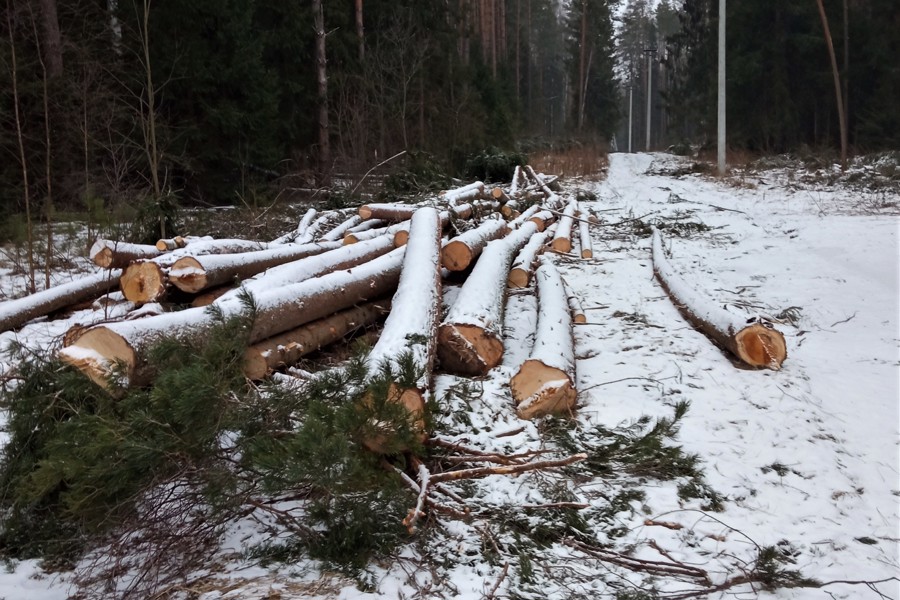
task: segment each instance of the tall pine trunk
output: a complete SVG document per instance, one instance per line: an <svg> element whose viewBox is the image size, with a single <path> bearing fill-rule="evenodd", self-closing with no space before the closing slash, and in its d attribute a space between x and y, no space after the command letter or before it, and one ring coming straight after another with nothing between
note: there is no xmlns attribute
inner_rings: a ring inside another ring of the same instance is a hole
<svg viewBox="0 0 900 600"><path fill-rule="evenodd" d="M846 117L844 109L840 77L832 38L827 18L822 0L816 0L823 28L832 69L839 120L841 147L841 159L842 169L846 169L847 161L847 134Z"/></svg>
<svg viewBox="0 0 900 600"><path fill-rule="evenodd" d="M330 150L327 75L327 70L323 0L312 0L315 36L315 56L317 87L318 113L318 155L316 173L316 185L320 187L327 187L330 183L331 159Z"/></svg>

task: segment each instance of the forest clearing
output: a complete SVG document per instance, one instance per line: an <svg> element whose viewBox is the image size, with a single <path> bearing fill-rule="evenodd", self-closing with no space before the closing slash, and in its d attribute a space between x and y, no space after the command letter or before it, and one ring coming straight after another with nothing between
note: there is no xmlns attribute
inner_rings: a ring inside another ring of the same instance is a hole
<svg viewBox="0 0 900 600"><path fill-rule="evenodd" d="M723 180L695 172L698 163L671 155L613 153L597 175L555 178L524 168L503 184L468 183L415 204L369 204L341 210L306 210L295 229L270 242L196 238L161 240L159 246L94 244L91 267L83 256L53 278L79 299L28 313L27 298L0 303L1 343L20 347L0 360L8 411L34 401L41 385L75 385L54 392L80 430L49 427L41 415L9 419L3 444L28 451L29 430L74 436L36 457L27 497L66 527L66 516L87 508L75 548L47 574L34 559L17 561L0 578L0 597L39 600L68 597L199 598L680 598L713 597L833 598L898 597L898 472L898 201L896 180L862 161L845 172L792 165L736 168ZM25 509L14 526L27 528L33 506L6 495L5 510ZM355 334L367 343L360 353L325 348ZM7 269L2 290L21 290L26 274ZM110 476L116 463L128 472L151 465L155 477ZM97 481L116 481L117 489L96 494ZM147 415L132 421L121 406ZM162 414L175 415L156 431Z"/></svg>

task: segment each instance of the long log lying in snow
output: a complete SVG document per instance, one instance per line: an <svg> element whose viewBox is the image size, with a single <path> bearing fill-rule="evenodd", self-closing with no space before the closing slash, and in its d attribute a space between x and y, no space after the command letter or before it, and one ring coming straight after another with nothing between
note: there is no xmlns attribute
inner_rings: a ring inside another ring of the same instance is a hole
<svg viewBox="0 0 900 600"><path fill-rule="evenodd" d="M410 219L419 206L407 204L374 203L364 205L359 208L359 215L363 220L374 219L379 219L396 222L404 221Z"/></svg>
<svg viewBox="0 0 900 600"><path fill-rule="evenodd" d="M286 332L279 334L248 347L244 355L243 370L246 377L253 380L261 379L274 370L282 367L296 364L302 357L319 350L343 338L348 334L360 328L371 325L387 314L390 309L390 300L385 300L367 303L347 309Z"/></svg>
<svg viewBox="0 0 900 600"><path fill-rule="evenodd" d="M511 391L517 406L517 413L520 417L529 419L550 414L565 413L573 410L576 399L576 391L574 387L575 361L571 318L563 282L557 270L547 258L541 256L541 264L535 274L538 299L538 309L537 328L533 351L510 382Z"/></svg>
<svg viewBox="0 0 900 600"><path fill-rule="evenodd" d="M540 231L529 239L528 243L521 250L514 261L508 275L507 284L510 288L523 288L528 287L534 267L537 261L537 257L542 253L550 236L549 231Z"/></svg>
<svg viewBox="0 0 900 600"><path fill-rule="evenodd" d="M485 188L484 183L480 181L475 182L459 188L448 190L442 194L443 201L450 205L472 202L485 196Z"/></svg>
<svg viewBox="0 0 900 600"><path fill-rule="evenodd" d="M118 287L119 278L122 273L118 270L111 270L80 278L80 279L21 298L0 303L0 332L15 329L35 318L47 315L72 305L91 300Z"/></svg>
<svg viewBox="0 0 900 600"><path fill-rule="evenodd" d="M467 375L483 375L500 363L503 355L503 310L506 293L506 282L512 261L521 248L538 232L535 223L528 222L504 238L494 241L487 245L475 267L460 290L456 300L438 331L438 354L441 364L446 370Z"/></svg>
<svg viewBox="0 0 900 600"><path fill-rule="evenodd" d="M358 215L353 215L330 230L322 235L320 239L323 241L332 241L341 240L345 234L348 231L361 223L363 219Z"/></svg>
<svg viewBox="0 0 900 600"><path fill-rule="evenodd" d="M158 301L164 298L168 285L168 269L180 258L188 255L195 256L214 254L229 254L256 251L266 248L268 244L238 239L219 239L193 242L181 249L147 260L133 262L123 272L120 283L123 293L128 300L140 304Z"/></svg>
<svg viewBox="0 0 900 600"><path fill-rule="evenodd" d="M409 224L408 220L388 226L354 232L350 232L344 236L343 241L344 245L349 245L373 239L380 236L386 236L392 239L397 232L404 230L408 230Z"/></svg>
<svg viewBox="0 0 900 600"><path fill-rule="evenodd" d="M272 244L284 244L293 243L295 240L303 235L315 217L317 213L316 209L310 208L301 219L296 229L273 240Z"/></svg>
<svg viewBox="0 0 900 600"><path fill-rule="evenodd" d="M500 220L487 220L477 227L465 232L453 239L444 246L441 252L441 264L450 271L463 271L475 260L487 244L491 241L505 236L508 231L506 223Z"/></svg>
<svg viewBox="0 0 900 600"><path fill-rule="evenodd" d="M440 211L441 227L446 228L451 221L455 219L470 219L475 209L473 204L463 204L457 205L447 210ZM406 244L409 236L409 227L401 227L394 234L394 244L396 248Z"/></svg>
<svg viewBox="0 0 900 600"><path fill-rule="evenodd" d="M734 314L722 308L697 292L682 279L670 265L663 252L661 235L655 227L653 231L652 248L654 271L658 280L673 302L687 320L720 347L725 349L749 366L779 370L787 355L785 338L780 332L765 324L759 319Z"/></svg>
<svg viewBox="0 0 900 600"><path fill-rule="evenodd" d="M155 246L102 239L96 239L89 252L89 257L95 265L107 269L120 269L126 267L132 262L137 260L154 258L160 255L161 251Z"/></svg>
<svg viewBox="0 0 900 600"><path fill-rule="evenodd" d="M579 226L579 238L581 245L581 257L587 259L593 257L593 249L591 235L590 237L589 222L584 218L588 215L583 215L578 222Z"/></svg>
<svg viewBox="0 0 900 600"><path fill-rule="evenodd" d="M539 231L543 231L549 227L557 218L555 214L549 210L541 210L533 214L529 219L537 225Z"/></svg>
<svg viewBox="0 0 900 600"><path fill-rule="evenodd" d="M578 324L586 323L586 315L580 298L575 294L573 290L563 278L563 281L571 316L573 323Z"/></svg>
<svg viewBox="0 0 900 600"><path fill-rule="evenodd" d="M554 237L551 243L551 247L555 252L568 253L572 250L572 232L574 221L574 217L578 208L578 202L573 198L567 205L563 214L560 218L558 226Z"/></svg>
<svg viewBox="0 0 900 600"><path fill-rule="evenodd" d="M412 427L422 433L422 442L425 437L424 423L425 393L431 386L438 324L441 312L441 273L440 258L442 227L439 213L434 208L422 208L413 215L398 287L392 301L392 310L386 321L380 337L366 361L371 371L378 372L386 362L395 371L399 370L399 355L408 352L421 375L412 387L402 387L396 383L390 386L387 401L398 403L408 411ZM364 443L371 450L381 453L389 452L393 433L378 423L373 423L375 431L366 436Z"/></svg>
<svg viewBox="0 0 900 600"><path fill-rule="evenodd" d="M256 316L247 341L252 344L332 314L336 311L387 295L398 285L404 250L399 249L354 268L328 273L318 278L279 287L255 294ZM173 335L200 343L216 323L216 317L204 308L191 308L185 310L137 320L112 323L90 328L71 345L60 350L59 357L78 368L100 385L106 387L118 364L123 366L119 386L140 385L148 382L152 374L147 367L146 352L162 336ZM225 318L241 314L247 310L240 297L229 294L213 302Z"/></svg>
<svg viewBox="0 0 900 600"><path fill-rule="evenodd" d="M208 288L239 280L244 280L273 267L342 247L341 242L323 242L303 245L287 245L265 250L235 254L220 254L182 257L173 263L168 272L169 282L179 289L189 293L197 293Z"/></svg>

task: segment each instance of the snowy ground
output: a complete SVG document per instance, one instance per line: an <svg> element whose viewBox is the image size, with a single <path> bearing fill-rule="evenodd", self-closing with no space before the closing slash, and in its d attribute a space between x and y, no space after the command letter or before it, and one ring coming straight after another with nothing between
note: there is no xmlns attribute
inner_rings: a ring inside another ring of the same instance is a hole
<svg viewBox="0 0 900 600"><path fill-rule="evenodd" d="M679 500L675 482L642 481L643 500L629 504L604 525L621 529L613 547L650 561L671 558L707 570L716 584L738 574L760 546L776 546L794 558L791 568L820 581L874 581L900 576L900 412L900 306L897 190L877 196L839 186L826 189L796 182L788 170L740 175L725 183L694 175L672 176L683 160L664 155L613 154L606 180L569 182L597 193L597 201L584 204L607 224L593 229L594 259L555 258L562 273L584 302L589 322L576 328L577 382L580 391L575 431L624 426L644 416L668 418L679 399L691 402L677 442L702 458L706 483L726 498L723 512L703 511L699 500ZM575 483L547 475L481 479L466 491L482 510L469 522L443 521L427 544L433 559L430 569L415 569L423 550L411 544L394 563L371 567L369 579L377 591L365 593L341 579L316 580L314 563L298 566L304 577L253 568L221 575L236 585L200 594L200 599L288 597L299 598L485 598L499 581L493 598L607 597L652 586L667 594L691 586L610 567L558 542L540 550L529 567L496 517L523 504L544 504L559 485L599 515L614 495L633 483L599 478ZM788 343L788 358L780 372L741 370L682 319L652 276L649 235L634 223L614 224L634 218L670 225L664 232L672 266L714 303L779 319ZM484 393L465 399L448 394L461 380L447 375L438 377L438 397L446 399L448 414L467 417L447 420L442 436L477 447L509 452L553 446L541 427L516 419L506 383L527 355L535 314L534 298L514 293L507 312L508 345L503 365L476 385ZM24 562L0 574L0 598L38 600L66 598L66 577L38 576L34 564ZM818 588L760 592L745 584L719 596L790 598L900 598L897 580L875 586L836 584ZM37 322L24 328L18 337L46 343L65 328ZM486 543L497 543L500 559L486 560ZM0 345L14 336L2 334Z"/></svg>

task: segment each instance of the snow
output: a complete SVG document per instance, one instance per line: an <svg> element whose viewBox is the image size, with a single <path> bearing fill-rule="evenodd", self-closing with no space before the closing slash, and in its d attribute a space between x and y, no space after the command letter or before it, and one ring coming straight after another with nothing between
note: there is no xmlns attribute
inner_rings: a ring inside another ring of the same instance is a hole
<svg viewBox="0 0 900 600"><path fill-rule="evenodd" d="M887 191L889 203L871 204L866 190L801 181L790 170L738 171L724 180L668 174L685 160L661 154L613 154L605 181L561 182L566 190L581 184L599 198L581 206L607 220L591 228L594 259L550 258L584 304L588 322L575 328L576 374L579 402L574 418L577 431L634 423L640 416L669 417L675 401L690 401L676 444L701 458L705 481L726 498L722 513L702 512L699 499L679 500L674 482L649 480L640 488L647 496L613 518L623 537L605 540L619 550L633 547L636 557L664 560L649 541L681 561L707 569L716 583L736 573L754 556L755 544L790 547L801 574L820 580L880 580L900 575L900 430L900 352L900 261L897 187ZM560 543L541 549L533 588L525 590L515 553L507 553L491 564L481 552L494 525L480 510L514 516L521 505L547 502L547 491L527 477L497 477L471 482L465 498L475 510L469 522L438 515L439 526L425 548L413 542L399 550L403 559L370 566L366 578L375 588L363 593L351 582L324 575L325 589L311 587L302 597L370 600L403 597L481 599L499 579L505 560L512 564L495 598L517 597L564 600L573 596L614 598L610 580L631 582L640 589L683 590L685 585L648 578L593 560ZM548 447L539 424L517 419L507 384L533 344L537 302L532 294L514 292L507 300L503 364L474 383L480 392L461 400L450 392L464 379L439 374L434 392L448 414L441 437L488 451L514 452ZM653 276L652 237L629 220L639 217L663 227L672 270L717 308L775 317L788 342L788 357L780 372L740 369L682 318ZM324 566L306 561L278 570L238 563L228 577L244 584L227 593L207 592L204 598L282 595L281 582L312 580ZM0 575L0 595L8 600L55 600L69 596L65 576L42 575L36 562L16 562ZM862 585L832 584L823 589L797 588L770 592L743 586L710 598L760 598L764 600L879 599L878 594ZM577 483L549 473L540 481L565 484L575 497L600 511L623 482L604 478ZM0 334L1 345L13 339L47 346L70 325L95 313L82 311L63 321L34 320L17 333ZM429 569L416 569L414 559L427 550L439 556ZM874 585L889 598L900 596L896 580ZM652 525L653 520L681 524L681 530ZM468 423L453 425L450 417L464 413ZM507 550L517 542L508 536L498 540Z"/></svg>
<svg viewBox="0 0 900 600"><path fill-rule="evenodd" d="M535 276L539 308L534 346L531 353L530 358L570 375L575 361L572 337L572 319L563 282L557 269L548 256L541 254Z"/></svg>

